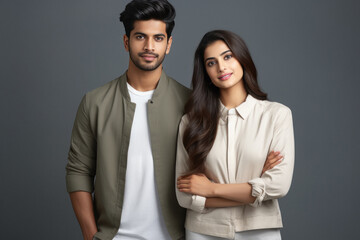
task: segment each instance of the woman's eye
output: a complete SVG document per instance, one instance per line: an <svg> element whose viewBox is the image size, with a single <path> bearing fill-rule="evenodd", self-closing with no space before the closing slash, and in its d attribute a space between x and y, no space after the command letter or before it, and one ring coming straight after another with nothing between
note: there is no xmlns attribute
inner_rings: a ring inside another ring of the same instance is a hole
<svg viewBox="0 0 360 240"><path fill-rule="evenodd" d="M224 59L227 60L233 57L232 56L231 54L227 54L229 55L225 55Z"/></svg>
<svg viewBox="0 0 360 240"><path fill-rule="evenodd" d="M214 61L208 61L207 64L208 67L210 67L216 64L215 63Z"/></svg>

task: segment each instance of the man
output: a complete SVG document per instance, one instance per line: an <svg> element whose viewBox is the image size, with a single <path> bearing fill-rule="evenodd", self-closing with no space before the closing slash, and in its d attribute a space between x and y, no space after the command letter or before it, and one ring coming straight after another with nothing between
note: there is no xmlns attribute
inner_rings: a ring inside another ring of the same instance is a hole
<svg viewBox="0 0 360 240"><path fill-rule="evenodd" d="M175 195L175 158L177 131L184 105L189 95L190 91L166 75L162 70L162 62L170 50L172 41L171 33L174 26L175 10L167 0L132 0L119 17L125 28L126 33L123 38L125 48L129 53L129 65L125 74L103 86L86 94L80 104L75 120L68 159L66 181L73 207L81 228L84 239L183 239L184 210L178 206Z"/></svg>

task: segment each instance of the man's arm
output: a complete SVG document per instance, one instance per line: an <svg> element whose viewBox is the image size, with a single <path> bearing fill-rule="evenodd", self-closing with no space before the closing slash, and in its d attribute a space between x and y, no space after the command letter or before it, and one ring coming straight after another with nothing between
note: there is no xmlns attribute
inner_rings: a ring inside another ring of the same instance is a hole
<svg viewBox="0 0 360 240"><path fill-rule="evenodd" d="M96 171L96 139L91 128L86 97L84 96L79 106L76 116L72 133L71 142L66 169L66 183L67 187L75 214L80 225L84 240L92 240L93 236L97 231L94 214L93 203L91 192L93 192L94 188L93 184Z"/></svg>
<svg viewBox="0 0 360 240"><path fill-rule="evenodd" d="M75 192L70 192L70 197L74 211L81 228L82 233L84 240L92 240L94 235L97 231L94 214L93 207L93 202L91 194L88 192L79 191Z"/></svg>

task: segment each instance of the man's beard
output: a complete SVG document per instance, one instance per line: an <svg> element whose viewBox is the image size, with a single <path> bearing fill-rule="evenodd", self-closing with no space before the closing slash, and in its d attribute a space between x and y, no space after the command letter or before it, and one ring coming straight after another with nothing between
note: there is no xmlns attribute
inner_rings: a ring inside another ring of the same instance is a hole
<svg viewBox="0 0 360 240"><path fill-rule="evenodd" d="M161 57L159 54L157 54L149 52L142 52L137 54L139 58L134 57L134 56L131 51L131 49L129 46L129 53L131 61L133 62L136 67L144 71L152 71L156 69L161 65L165 58L165 52L161 59L159 56ZM140 59L144 54L148 55L152 55L155 57L153 65L142 64L140 61Z"/></svg>

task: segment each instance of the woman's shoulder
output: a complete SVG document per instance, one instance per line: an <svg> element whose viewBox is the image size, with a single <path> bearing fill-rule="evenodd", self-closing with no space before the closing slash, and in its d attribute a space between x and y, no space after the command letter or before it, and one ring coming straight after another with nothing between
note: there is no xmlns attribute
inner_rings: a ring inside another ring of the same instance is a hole
<svg viewBox="0 0 360 240"><path fill-rule="evenodd" d="M265 100L257 100L257 107L262 110L263 114L269 114L273 116L286 115L291 115L291 109L287 106L281 103L273 101Z"/></svg>
<svg viewBox="0 0 360 240"><path fill-rule="evenodd" d="M185 126L188 124L189 120L188 114L184 114L181 118L180 125Z"/></svg>

